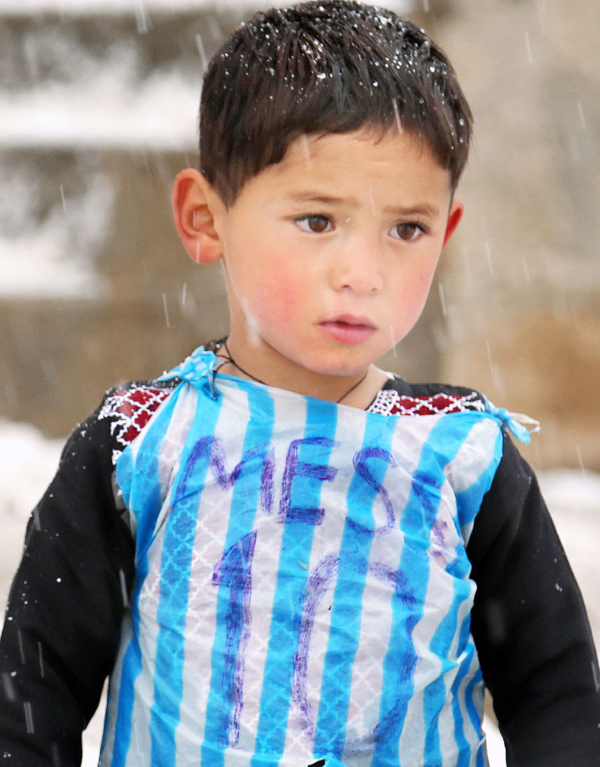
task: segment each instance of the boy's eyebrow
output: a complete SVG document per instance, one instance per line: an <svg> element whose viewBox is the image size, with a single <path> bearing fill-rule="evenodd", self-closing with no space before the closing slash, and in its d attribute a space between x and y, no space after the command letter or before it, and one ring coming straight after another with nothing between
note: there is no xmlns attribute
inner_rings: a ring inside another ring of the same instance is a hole
<svg viewBox="0 0 600 767"><path fill-rule="evenodd" d="M384 208L384 212L407 216L416 215L424 215L433 218L437 217L439 214L439 209L436 207L427 203L423 203L409 208L405 207L400 207L388 206Z"/></svg>
<svg viewBox="0 0 600 767"><path fill-rule="evenodd" d="M325 204L337 204L345 202L357 207L358 201L353 198L347 199L334 196L324 195L322 193L310 191L306 191L304 192L297 192L288 194L287 198L294 202L319 202Z"/></svg>
<svg viewBox="0 0 600 767"><path fill-rule="evenodd" d="M356 208L360 205L356 198L343 198L310 191L291 193L286 197L293 202L312 202L330 205L334 205L344 203ZM387 206L383 209L385 213L408 216L415 215L423 215L434 218L438 216L439 212L438 208L427 203L422 203L411 207L393 206Z"/></svg>

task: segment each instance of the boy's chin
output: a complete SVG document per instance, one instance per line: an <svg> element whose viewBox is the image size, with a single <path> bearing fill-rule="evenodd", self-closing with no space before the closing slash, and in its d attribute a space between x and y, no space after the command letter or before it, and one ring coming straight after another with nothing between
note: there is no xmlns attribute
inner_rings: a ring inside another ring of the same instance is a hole
<svg viewBox="0 0 600 767"><path fill-rule="evenodd" d="M294 343L288 343L284 340L257 334L255 345L250 345L255 359L262 357L262 350L267 351L262 363L280 374L284 369L298 377L309 378L345 378L363 375L369 368L386 350L360 348L356 347L346 348L337 347L327 348L327 344L307 344L306 348Z"/></svg>
<svg viewBox="0 0 600 767"><path fill-rule="evenodd" d="M313 362L303 366L307 372L319 376L334 378L350 377L364 374L369 368L375 360L368 357L369 358L353 361L328 361L320 364Z"/></svg>
<svg viewBox="0 0 600 767"><path fill-rule="evenodd" d="M355 347L351 349L334 350L332 354L323 354L320 359L312 359L307 360L307 366L324 375L348 377L358 375L363 373L387 351L386 349L382 350L378 348L360 349Z"/></svg>

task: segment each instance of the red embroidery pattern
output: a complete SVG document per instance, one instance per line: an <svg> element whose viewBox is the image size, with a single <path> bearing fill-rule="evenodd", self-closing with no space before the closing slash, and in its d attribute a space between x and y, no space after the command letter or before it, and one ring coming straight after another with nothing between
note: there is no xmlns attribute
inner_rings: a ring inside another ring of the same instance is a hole
<svg viewBox="0 0 600 767"><path fill-rule="evenodd" d="M394 390L381 390L367 412L388 415L437 415L473 411L485 411L485 406L476 391L465 395L455 395L444 393L414 397L405 396Z"/></svg>
<svg viewBox="0 0 600 767"><path fill-rule="evenodd" d="M141 385L131 389L116 392L107 397L98 415L98 419L112 418L111 433L117 442L123 449L138 436L162 402L170 396L173 390ZM113 462L116 462L122 451L122 449L113 451Z"/></svg>

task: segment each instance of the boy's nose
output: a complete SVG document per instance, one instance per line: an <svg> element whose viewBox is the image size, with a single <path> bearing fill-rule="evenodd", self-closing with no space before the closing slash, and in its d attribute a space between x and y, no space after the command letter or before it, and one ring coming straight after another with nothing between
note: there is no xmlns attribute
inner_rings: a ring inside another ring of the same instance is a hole
<svg viewBox="0 0 600 767"><path fill-rule="evenodd" d="M383 287L382 261L379 253L374 249L364 245L362 247L346 250L336 261L333 273L333 287L337 290L350 291L360 295L379 292Z"/></svg>

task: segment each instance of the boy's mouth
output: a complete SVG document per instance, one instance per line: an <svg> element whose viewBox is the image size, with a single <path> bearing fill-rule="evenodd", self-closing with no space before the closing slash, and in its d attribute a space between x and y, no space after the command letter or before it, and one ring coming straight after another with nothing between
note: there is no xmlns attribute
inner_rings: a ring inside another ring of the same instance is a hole
<svg viewBox="0 0 600 767"><path fill-rule="evenodd" d="M318 323L319 326L328 336L341 343L352 345L359 345L370 339L377 330L377 328L368 318L357 316L343 314Z"/></svg>

